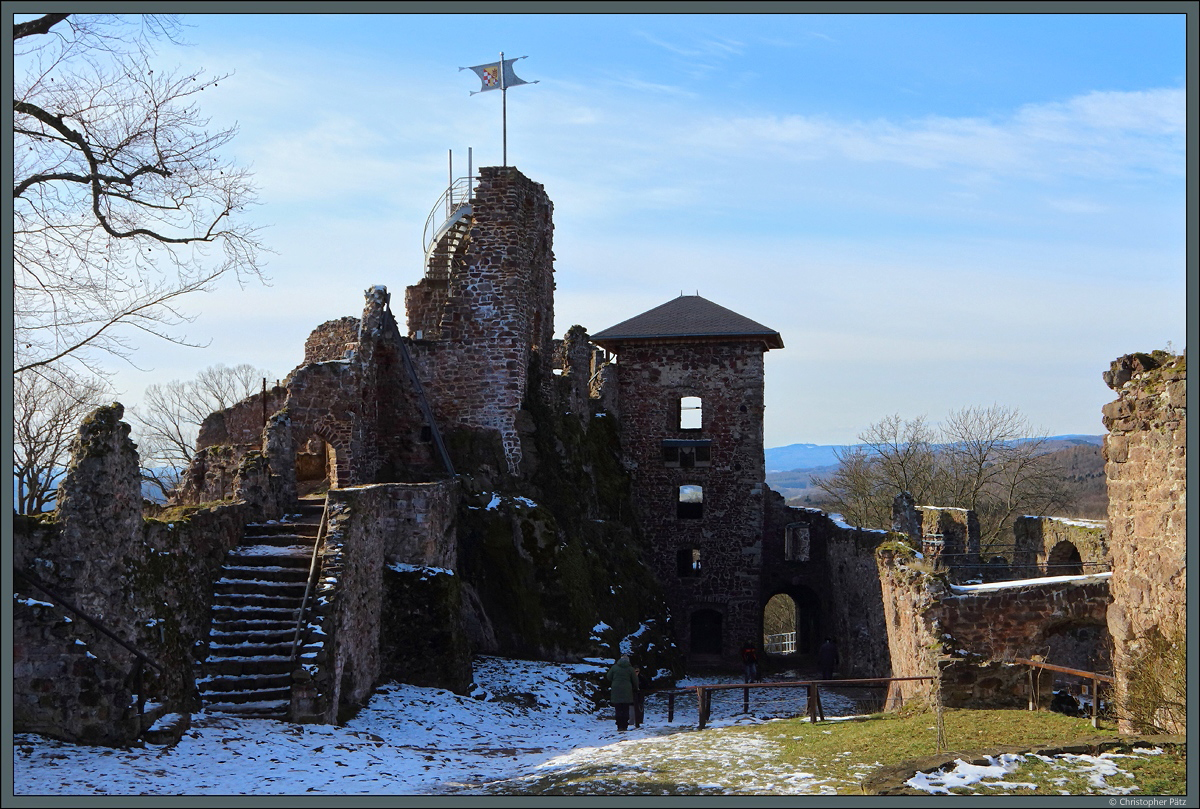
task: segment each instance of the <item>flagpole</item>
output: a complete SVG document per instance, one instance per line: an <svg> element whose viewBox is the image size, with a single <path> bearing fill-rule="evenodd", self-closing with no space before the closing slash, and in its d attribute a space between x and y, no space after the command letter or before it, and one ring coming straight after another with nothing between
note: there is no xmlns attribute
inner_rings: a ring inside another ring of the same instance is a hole
<svg viewBox="0 0 1200 809"><path fill-rule="evenodd" d="M507 135L506 90L504 64L504 54L500 51L500 62L499 66L500 78L500 85L502 93L502 153L503 157L502 166L507 167Z"/></svg>

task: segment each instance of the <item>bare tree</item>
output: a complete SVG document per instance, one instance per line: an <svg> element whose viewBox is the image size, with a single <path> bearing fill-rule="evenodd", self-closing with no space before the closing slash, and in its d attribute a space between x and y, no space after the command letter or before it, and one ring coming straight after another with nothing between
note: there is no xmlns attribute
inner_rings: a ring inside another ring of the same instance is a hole
<svg viewBox="0 0 1200 809"><path fill-rule="evenodd" d="M850 523L867 527L890 528L892 498L907 490L919 504L974 509L980 522L981 547L985 552L1004 539L1015 517L1023 513L1047 513L1066 504L1063 473L1046 451L1046 441L1017 410L996 405L961 409L950 413L937 432L928 426L924 417L907 420L892 415L869 427L859 437L861 444L839 455L839 467L832 475L816 482Z"/></svg>
<svg viewBox="0 0 1200 809"><path fill-rule="evenodd" d="M210 288L219 277L232 273L241 281L261 275L259 233L240 216L256 195L248 172L220 157L236 129L210 130L196 103L200 94L216 86L224 76L205 78L202 73L154 69L149 42L177 29L172 18L52 14L14 25L16 76L14 91L14 251L15 373L54 366L71 366L99 373L98 357L106 353L129 360L137 332L187 344L178 329L191 318L179 308L184 295Z"/></svg>
<svg viewBox="0 0 1200 809"><path fill-rule="evenodd" d="M230 367L219 364L201 371L194 380L151 385L146 388L144 403L131 409L143 467L143 479L155 486L164 496L178 483L180 475L195 454L200 425L210 414L229 408L257 392L264 378L270 378L269 373L246 363Z"/></svg>
<svg viewBox="0 0 1200 809"><path fill-rule="evenodd" d="M14 381L14 479L16 488L15 509L22 514L40 513L53 505L57 488L69 462L71 443L83 419L103 403L107 390L103 381L93 378L68 378L61 374L50 376L43 374L30 373L17 376Z"/></svg>

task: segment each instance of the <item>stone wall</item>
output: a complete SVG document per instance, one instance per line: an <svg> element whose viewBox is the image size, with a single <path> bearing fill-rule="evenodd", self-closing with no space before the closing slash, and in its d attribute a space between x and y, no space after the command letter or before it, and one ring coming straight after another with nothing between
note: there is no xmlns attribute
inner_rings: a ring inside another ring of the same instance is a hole
<svg viewBox="0 0 1200 809"><path fill-rule="evenodd" d="M541 185L533 182L513 167L483 167L473 203L473 220L463 260L444 279L441 272L409 288L406 297L409 335L423 335L412 348L439 424L449 429L458 424L499 431L510 471L515 474L522 456L515 420L527 390L532 351L549 353L553 339L553 299L552 204ZM536 379L532 389L542 389L545 381ZM544 374L551 373L548 361L542 365Z"/></svg>
<svg viewBox="0 0 1200 809"><path fill-rule="evenodd" d="M142 520L137 458L118 404L98 410L82 424L54 518L14 518L13 559L17 572L28 571L57 594L52 596L18 575L15 580L13 698L14 728L77 742L122 745L133 743L141 729L134 704L136 695L183 710L197 709L193 667L207 640L213 587L227 551L239 543L245 522L262 517L244 503L194 510L172 521ZM136 657L61 604L68 601L157 663L163 671L140 687L132 680Z"/></svg>
<svg viewBox="0 0 1200 809"><path fill-rule="evenodd" d="M954 582L965 582L976 578L980 575L979 565L980 535L978 519L974 511L961 508L923 506L917 508L921 516L921 528L922 552L929 563L945 568Z"/></svg>
<svg viewBox="0 0 1200 809"><path fill-rule="evenodd" d="M1052 517L1026 515L1016 518L1013 525L1014 543L1009 578L1013 579L1101 572L1106 572L1112 567L1106 525L1103 521L1067 519ZM1078 565L1073 562L1077 555Z"/></svg>
<svg viewBox="0 0 1200 809"><path fill-rule="evenodd" d="M1027 667L1011 665L1012 659L1042 657L1047 663L1103 673L1108 664L1106 614L1109 602L1109 573L1064 580L1008 585L953 585L945 573L931 573L929 564L904 542L887 542L877 551L893 677L925 676L940 672L943 703L951 707L1022 707L1029 702ZM894 683L889 698L897 701L930 696L925 684ZM1053 682L1049 675L1041 686L1046 689Z"/></svg>
<svg viewBox="0 0 1200 809"><path fill-rule="evenodd" d="M826 635L834 639L839 651L839 674L849 677L888 676L891 670L882 593L875 558L876 547L888 538L887 532L852 528L815 509L786 507L782 496L768 491L761 580L761 601L763 608L773 595L784 594L792 598L797 608L797 653L812 656ZM786 551L788 530L806 546L788 558Z"/></svg>
<svg viewBox="0 0 1200 809"><path fill-rule="evenodd" d="M461 617L461 602L429 603L419 599L398 604L394 599L408 596L430 598L429 587L405 586L397 579L397 568L414 567L448 571L456 556L454 521L457 505L455 482L424 484L382 484L329 491L329 526L323 554L318 603L319 622L324 640L321 668L316 674L319 711L327 722L339 722L365 703L384 675L406 681L407 657L416 651L392 640L398 629L383 626L384 617L441 615ZM418 661L423 685L460 688L470 681L469 656L460 651L466 648L465 633L448 632L445 655L457 665L432 669L423 661ZM462 598L452 586L441 595ZM435 683L431 670L444 679Z"/></svg>
<svg viewBox="0 0 1200 809"><path fill-rule="evenodd" d="M357 348L360 323L358 318L348 316L325 322L312 331L306 340L304 348L304 365L346 359L348 354Z"/></svg>
<svg viewBox="0 0 1200 809"><path fill-rule="evenodd" d="M765 473L763 449L763 345L761 341L676 340L667 342L640 341L622 346L617 367L622 448L634 478L633 503L642 530L653 539L653 567L662 585L677 628L676 644L693 656L693 633L702 631L694 619L706 620L704 637L716 636L719 620L719 647L701 646L709 653L717 652L726 661L737 661L743 641L760 639L762 624L760 579L764 518ZM663 440L708 440L710 462L689 467L664 461ZM698 429L681 429L680 401L684 397L700 397L702 426ZM690 510L680 503L682 486L701 487L702 507ZM680 553L698 551L698 569L680 571Z"/></svg>
<svg viewBox="0 0 1200 809"><path fill-rule="evenodd" d="M334 488L383 482L406 482L444 478L445 469L434 453L431 431L419 407L418 397L403 359L402 340L390 309L390 297L385 287L377 286L367 290L357 349L345 359L308 363L293 370L285 383L289 393L285 405L296 446L303 446L314 436L325 442L332 455L330 482Z"/></svg>
<svg viewBox="0 0 1200 809"><path fill-rule="evenodd" d="M1107 433L1103 448L1109 498L1108 525L1113 567L1113 602L1108 621L1114 645L1114 671L1118 703L1128 698L1134 665L1156 636L1172 641L1181 638L1186 626L1186 367L1184 357L1158 353L1128 355L1113 362L1104 379L1119 395L1102 409ZM1133 731L1132 720L1123 718L1122 730ZM1173 732L1184 732L1178 722L1167 728Z"/></svg>
<svg viewBox="0 0 1200 809"><path fill-rule="evenodd" d="M198 450L221 445L245 448L261 448L264 430L270 416L282 409L287 393L286 387L272 385L266 392L264 406L264 394L259 392L226 409L212 413L201 424L196 444Z"/></svg>

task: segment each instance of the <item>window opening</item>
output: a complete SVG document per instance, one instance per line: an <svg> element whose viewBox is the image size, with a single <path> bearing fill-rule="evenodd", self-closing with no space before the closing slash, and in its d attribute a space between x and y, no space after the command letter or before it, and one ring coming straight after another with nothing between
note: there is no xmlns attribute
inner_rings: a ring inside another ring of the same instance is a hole
<svg viewBox="0 0 1200 809"><path fill-rule="evenodd" d="M665 439L662 443L662 455L664 465L668 467L690 468L701 467L709 467L711 463L711 440L692 441Z"/></svg>
<svg viewBox="0 0 1200 809"><path fill-rule="evenodd" d="M681 485L679 491L677 510L677 518L682 519L700 519L703 515L703 491L700 485Z"/></svg>
<svg viewBox="0 0 1200 809"><path fill-rule="evenodd" d="M809 562L810 544L810 530L808 526L798 523L786 525L785 544L785 561Z"/></svg>
<svg viewBox="0 0 1200 809"><path fill-rule="evenodd" d="M702 401L700 397L692 396L685 396L680 399L679 408L680 415L679 426L680 430L698 430L702 428Z"/></svg>
<svg viewBox="0 0 1200 809"><path fill-rule="evenodd" d="M679 549L677 553L677 573L681 578L686 577L695 577L700 575L701 567L700 549L688 546Z"/></svg>

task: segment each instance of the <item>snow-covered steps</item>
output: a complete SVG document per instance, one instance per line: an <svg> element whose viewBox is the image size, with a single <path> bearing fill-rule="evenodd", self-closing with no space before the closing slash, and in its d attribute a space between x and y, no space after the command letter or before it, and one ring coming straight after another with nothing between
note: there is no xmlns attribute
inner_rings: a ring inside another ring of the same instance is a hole
<svg viewBox="0 0 1200 809"><path fill-rule="evenodd" d="M287 718L291 706L292 649L319 526L322 505L319 501L297 506L285 521L246 525L242 544L229 552L214 591L208 654L197 681L205 710L233 714L244 717ZM305 646L297 650L300 657L311 660L320 646Z"/></svg>

